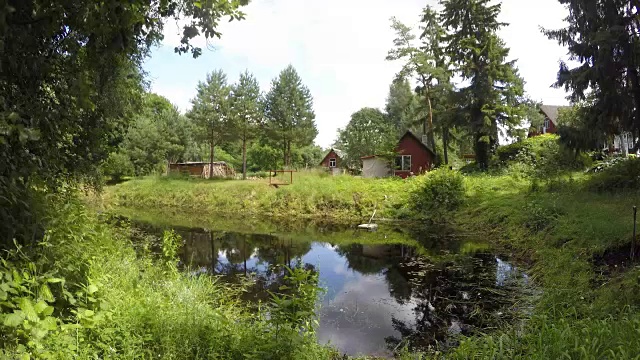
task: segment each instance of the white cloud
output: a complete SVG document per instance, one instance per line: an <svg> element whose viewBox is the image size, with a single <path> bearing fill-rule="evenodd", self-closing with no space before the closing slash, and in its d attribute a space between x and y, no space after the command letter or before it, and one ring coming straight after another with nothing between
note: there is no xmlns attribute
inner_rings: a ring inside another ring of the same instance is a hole
<svg viewBox="0 0 640 360"><path fill-rule="evenodd" d="M228 70L230 81L234 80L233 72L247 68L256 74L264 90L268 90L270 81L288 64L294 65L313 94L315 101L316 122L320 133L315 142L323 146L329 146L335 138L337 129L346 125L352 112L366 106L383 108L390 83L399 68L399 64L388 62L385 58L394 37L389 18L395 16L409 25L417 26L421 10L425 4L425 0L327 0L320 2L293 0L253 0L244 10L248 16L244 21L221 24L222 39L212 42L217 50L185 66L203 68L198 74L202 80L206 72L218 67ZM538 26L561 27L564 10L555 0L538 0L532 3L520 0L504 0L502 20L512 25L501 32L527 83L526 88L533 98L552 103L564 103L564 92L548 88L554 81L558 66L557 62L566 52L539 32ZM181 78L178 71L174 74L151 73L156 80L153 87L185 109L194 93L197 80ZM165 44L172 47L180 41L176 24L167 24L165 31ZM178 56L161 60L181 63L190 59ZM212 56L218 61L208 66L202 65ZM172 84L160 78L173 76L175 80ZM200 46L207 45L202 38L195 43Z"/></svg>

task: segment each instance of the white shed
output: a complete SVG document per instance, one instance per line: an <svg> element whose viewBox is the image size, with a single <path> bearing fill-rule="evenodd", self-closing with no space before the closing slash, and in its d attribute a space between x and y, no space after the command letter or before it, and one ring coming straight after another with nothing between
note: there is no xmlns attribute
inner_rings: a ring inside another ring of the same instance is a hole
<svg viewBox="0 0 640 360"><path fill-rule="evenodd" d="M376 156L371 156L362 158L363 165L362 172L362 176L365 178L376 178L387 177L391 175L391 170L388 163L386 160Z"/></svg>

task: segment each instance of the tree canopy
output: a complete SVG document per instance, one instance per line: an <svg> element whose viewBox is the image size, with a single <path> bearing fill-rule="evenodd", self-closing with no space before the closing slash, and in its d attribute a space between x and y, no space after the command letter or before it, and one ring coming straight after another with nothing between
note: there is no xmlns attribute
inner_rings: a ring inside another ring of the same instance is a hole
<svg viewBox="0 0 640 360"><path fill-rule="evenodd" d="M336 146L345 152L345 157L342 161L348 166L354 168L359 168L361 157L373 155L386 155L392 153L398 140L396 129L385 118L385 114L379 110L374 108L364 108L352 114L350 121L346 127L339 131L339 135Z"/></svg>
<svg viewBox="0 0 640 360"><path fill-rule="evenodd" d="M181 45L176 48L177 53L190 52L196 57L201 51L189 41L200 34L210 38L220 36L217 26L222 18L240 19L244 16L238 9L241 4L239 0L165 0L152 2L141 0L114 0L106 2L87 0L10 0L0 2L0 156L3 160L0 166L0 232L3 239L23 236L34 238L21 224L33 224L36 214L28 199L31 186L40 181L39 189L55 189L68 182L96 176L98 166L120 142L134 111L138 108L143 85L140 66L151 48L161 40L164 21L171 19L189 19L183 29Z"/></svg>
<svg viewBox="0 0 640 360"><path fill-rule="evenodd" d="M640 12L640 4L636 1L612 0L560 0L570 11L565 20L568 24L566 28L555 30L544 30L545 35L569 49L570 60L580 63L571 69L568 63L561 62L556 85L571 92L571 97L574 102L589 100L591 109L583 114L590 118L589 122L600 129L607 135L619 134L623 131L632 131L636 134L640 127L640 63L637 56L640 52L640 20L638 16Z"/></svg>

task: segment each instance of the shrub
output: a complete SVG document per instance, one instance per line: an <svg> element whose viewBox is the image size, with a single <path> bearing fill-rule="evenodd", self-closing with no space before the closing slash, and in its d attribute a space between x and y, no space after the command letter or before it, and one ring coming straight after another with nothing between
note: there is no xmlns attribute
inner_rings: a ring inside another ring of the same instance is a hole
<svg viewBox="0 0 640 360"><path fill-rule="evenodd" d="M110 176L113 181L117 181L121 180L124 176L130 176L134 175L134 167L128 155L118 152L113 152L109 156L102 165L101 168L103 175Z"/></svg>
<svg viewBox="0 0 640 360"><path fill-rule="evenodd" d="M640 159L621 158L608 162L602 163L592 169L595 172L587 182L587 187L593 191L613 191L623 189L636 188L640 187Z"/></svg>
<svg viewBox="0 0 640 360"><path fill-rule="evenodd" d="M465 194L464 187L464 178L459 172L443 168L431 172L426 175L418 177L415 181L415 186L410 195L410 206L418 216L435 220L439 220L449 212L455 210L463 203Z"/></svg>

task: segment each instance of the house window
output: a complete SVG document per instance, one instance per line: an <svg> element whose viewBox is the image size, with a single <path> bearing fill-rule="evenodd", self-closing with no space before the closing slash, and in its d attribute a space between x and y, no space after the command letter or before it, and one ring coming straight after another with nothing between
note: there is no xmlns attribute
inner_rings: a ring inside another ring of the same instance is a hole
<svg viewBox="0 0 640 360"><path fill-rule="evenodd" d="M410 171L411 169L411 155L400 155L396 157L396 170L403 171Z"/></svg>
<svg viewBox="0 0 640 360"><path fill-rule="evenodd" d="M333 168L336 167L336 158L330 158L329 161L329 167Z"/></svg>

